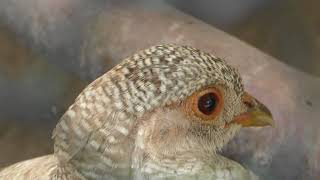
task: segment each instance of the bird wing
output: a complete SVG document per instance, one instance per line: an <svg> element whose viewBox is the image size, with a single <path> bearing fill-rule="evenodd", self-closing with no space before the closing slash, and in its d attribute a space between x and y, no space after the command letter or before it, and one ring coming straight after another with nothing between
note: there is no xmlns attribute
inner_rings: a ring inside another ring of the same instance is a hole
<svg viewBox="0 0 320 180"><path fill-rule="evenodd" d="M3 180L51 180L51 176L52 172L56 170L57 164L57 159L52 155L47 155L45 156L40 157L33 159L24 161L17 163L5 168L1 171L0 172L0 179Z"/></svg>
<svg viewBox="0 0 320 180"><path fill-rule="evenodd" d="M247 180L259 180L258 176L257 176L253 173L252 172L247 170L242 167L231 167L233 168L225 169L217 169L213 171L212 170L206 171L206 170L198 172L195 174L184 174L180 175L164 173L165 174L149 175L144 175L137 177L133 179L140 180L196 180Z"/></svg>

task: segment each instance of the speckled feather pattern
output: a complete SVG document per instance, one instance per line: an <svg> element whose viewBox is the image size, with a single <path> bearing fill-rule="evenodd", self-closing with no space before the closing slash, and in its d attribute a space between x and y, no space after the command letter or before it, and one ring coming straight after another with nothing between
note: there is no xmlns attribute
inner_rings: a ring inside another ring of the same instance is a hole
<svg viewBox="0 0 320 180"><path fill-rule="evenodd" d="M86 88L82 92L61 118L53 133L54 145L54 157L48 157L56 169L47 167L47 177L54 179L125 179L129 176L134 176L133 179L154 179L163 178L172 179L172 175L159 174L147 177L131 170L134 166L132 154L135 150L138 133L138 121L147 113L159 108L166 107L185 99L194 92L206 86L214 84L228 88L235 92L235 97L239 97L243 92L243 86L238 72L223 60L214 56L191 47L170 44L154 46L141 51L126 59L108 72L97 79ZM229 160L226 167L234 171L223 169L219 170L214 173L203 174L204 177L209 174L210 178L206 177L205 179L240 179L244 177L249 177L250 173L235 162ZM192 179L203 179L197 172L197 166L187 168L196 172L188 176ZM7 172L11 170L18 174L22 171L17 167L3 170ZM0 171L0 179L6 179L9 175ZM29 174L25 174L26 179L30 178ZM179 177L185 179L188 177L183 175ZM240 178L232 178L235 174ZM207 169L200 168L204 173ZM201 163L195 161L194 164Z"/></svg>

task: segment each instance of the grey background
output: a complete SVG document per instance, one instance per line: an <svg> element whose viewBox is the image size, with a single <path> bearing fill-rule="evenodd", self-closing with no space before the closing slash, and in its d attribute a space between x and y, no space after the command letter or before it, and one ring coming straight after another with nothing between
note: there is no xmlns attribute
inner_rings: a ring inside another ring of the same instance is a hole
<svg viewBox="0 0 320 180"><path fill-rule="evenodd" d="M285 64L274 62L269 66L263 66L270 58L261 54L261 58L266 60L248 61L244 58L238 60L234 57L253 57L256 52L237 42L232 45L222 43L228 36L214 31L206 32L211 28L199 21L193 22L192 17L181 15L158 1L135 1L131 4L125 1L111 1L35 0L21 1L1 0L0 5L0 168L15 162L52 152L51 131L59 118L77 95L86 85L98 76L109 69L127 55L154 42L166 42L172 39L176 42L196 44L198 48L210 49L204 39L214 39L222 42L212 42L212 49L237 66L244 75L247 87L260 98L269 103L276 117L298 119L292 122L284 121L281 127L287 127L285 131L279 128L273 131L268 148L264 144L269 131L262 133L260 142L249 138L244 130L239 136L240 140L233 142L225 152L228 156L242 162L266 179L315 179L319 177L318 158L320 141L318 137L319 93L320 59L319 61L320 35L319 14L317 10L320 2L308 0L277 1L267 0L201 0L197 1L173 0L165 1L170 5L217 28L227 32L277 58ZM171 18L184 19L186 24L173 26L169 34L158 36L152 33L164 27L159 24ZM255 141L255 147L237 151L238 143L243 141ZM153 21L154 27L138 29L146 34L135 32L138 27L147 27L145 22ZM189 37L184 36L189 29L195 29ZM239 55L229 55L224 49L232 49L230 53ZM275 94L274 102L267 94ZM246 72L246 66L250 66L253 70ZM266 70L262 72L258 72L261 67ZM124 11L116 11L120 6ZM135 15L140 18L129 18ZM213 38L210 34L217 34Z"/></svg>

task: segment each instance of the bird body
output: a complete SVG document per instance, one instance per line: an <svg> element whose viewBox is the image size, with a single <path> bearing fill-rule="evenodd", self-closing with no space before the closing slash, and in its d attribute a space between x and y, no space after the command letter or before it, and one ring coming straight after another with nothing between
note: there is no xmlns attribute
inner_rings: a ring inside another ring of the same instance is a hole
<svg viewBox="0 0 320 180"><path fill-rule="evenodd" d="M236 133L243 126L262 126L272 124L271 114L263 105L244 91L241 78L238 72L221 59L209 54L188 46L170 45L159 45L143 50L128 58L93 82L77 97L75 101L61 118L53 133L54 145L54 154L26 161L9 167L0 172L0 179L20 179L134 179L251 179L255 179L254 175L239 164L218 154L218 152Z"/></svg>
<svg viewBox="0 0 320 180"><path fill-rule="evenodd" d="M134 172L133 178L128 178L124 177L118 179L130 179L141 180L145 179L152 180L158 180L162 179L169 180L195 180L193 179L202 180L258 180L258 177L251 172L242 167L241 165L233 161L226 159L225 160L229 162L224 164L226 165L212 170L212 167L201 163L197 164L194 162L190 161L190 164L186 164L186 167L175 168L176 172L181 171L179 175L172 170L170 174L167 169L160 173L156 176L151 176L147 177L146 175L142 173ZM66 179L71 180L86 179L82 177L70 175L62 177L57 176L58 172L58 162L54 155L47 155L40 157L36 158L17 163L6 168L0 173L0 179L4 179L23 180L61 180ZM108 180L113 179L111 176L103 178ZM190 168L194 166L194 169ZM199 167L202 167L201 171ZM193 170L193 173L189 173Z"/></svg>

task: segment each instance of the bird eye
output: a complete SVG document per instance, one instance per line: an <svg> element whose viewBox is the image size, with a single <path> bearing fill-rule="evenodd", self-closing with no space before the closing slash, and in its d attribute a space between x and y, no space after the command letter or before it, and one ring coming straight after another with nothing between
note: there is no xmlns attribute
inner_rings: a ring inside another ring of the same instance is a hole
<svg viewBox="0 0 320 180"><path fill-rule="evenodd" d="M198 107L199 111L206 115L209 115L214 112L215 109L217 105L218 101L218 100L215 94L213 93L208 93L204 95L199 98L198 103Z"/></svg>
<svg viewBox="0 0 320 180"><path fill-rule="evenodd" d="M215 120L218 115L221 111L223 106L223 97L220 88L212 87L208 87L208 88L200 90L194 93L187 99L186 103L187 113L193 115L197 116L200 120L208 122L211 122Z"/></svg>

